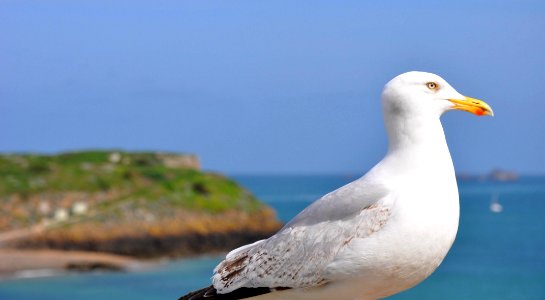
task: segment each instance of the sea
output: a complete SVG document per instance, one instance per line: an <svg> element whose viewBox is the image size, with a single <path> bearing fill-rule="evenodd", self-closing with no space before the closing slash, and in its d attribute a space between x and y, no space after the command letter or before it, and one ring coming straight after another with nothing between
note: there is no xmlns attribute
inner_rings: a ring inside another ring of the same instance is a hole
<svg viewBox="0 0 545 300"><path fill-rule="evenodd" d="M427 280L413 288L387 299L393 300L416 299L534 299L545 300L545 177L531 176L508 182L500 182L481 180L459 181L461 212L459 231L454 245L441 265ZM211 269L222 259L221 255L209 256L205 255L193 258L161 262L151 267L136 271L117 273L104 272L77 274L73 273L56 274L48 272L30 273L20 278L0 281L0 300L117 299L137 300L152 299L175 299L190 291L210 284ZM354 180L355 176L343 175L297 176L265 175L254 176L247 175L233 177L241 184L250 190L260 199L276 209L279 219L287 222L305 207L326 193Z"/></svg>

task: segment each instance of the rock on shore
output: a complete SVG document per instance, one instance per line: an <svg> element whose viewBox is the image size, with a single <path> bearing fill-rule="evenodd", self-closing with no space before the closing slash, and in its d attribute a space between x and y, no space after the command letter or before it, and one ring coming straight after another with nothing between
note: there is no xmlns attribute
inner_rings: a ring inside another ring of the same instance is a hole
<svg viewBox="0 0 545 300"><path fill-rule="evenodd" d="M166 257L179 257L197 255L213 252L225 251L260 239L267 238L279 229L280 224L276 219L272 210L264 209L251 214L233 211L211 215L200 213L185 213L151 221L140 221L136 220L132 222L123 221L107 223L85 222L65 227L51 228L11 243L10 246L21 249L49 249L103 252L142 258Z"/></svg>

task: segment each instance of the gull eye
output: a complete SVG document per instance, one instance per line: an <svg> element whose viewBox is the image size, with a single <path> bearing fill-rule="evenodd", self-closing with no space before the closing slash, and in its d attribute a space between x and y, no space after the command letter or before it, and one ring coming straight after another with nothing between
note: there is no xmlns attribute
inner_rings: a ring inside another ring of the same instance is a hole
<svg viewBox="0 0 545 300"><path fill-rule="evenodd" d="M439 86L437 83L433 82L430 82L426 83L426 86L431 90L437 90Z"/></svg>

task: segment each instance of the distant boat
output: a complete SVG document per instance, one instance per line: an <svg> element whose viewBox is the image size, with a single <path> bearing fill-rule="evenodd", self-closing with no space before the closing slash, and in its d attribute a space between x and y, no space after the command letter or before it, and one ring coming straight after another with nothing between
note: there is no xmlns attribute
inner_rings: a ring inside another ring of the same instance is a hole
<svg viewBox="0 0 545 300"><path fill-rule="evenodd" d="M496 213L500 213L503 211L503 207L499 202L499 193L494 193L492 197L491 202L489 208L491 212Z"/></svg>

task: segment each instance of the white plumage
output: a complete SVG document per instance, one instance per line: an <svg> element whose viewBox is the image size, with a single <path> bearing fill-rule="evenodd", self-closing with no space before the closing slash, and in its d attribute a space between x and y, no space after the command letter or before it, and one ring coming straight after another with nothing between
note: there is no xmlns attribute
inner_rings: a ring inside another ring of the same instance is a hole
<svg viewBox="0 0 545 300"><path fill-rule="evenodd" d="M218 294L228 294L240 288L272 288L273 292L255 297L261 299L378 299L397 293L418 284L432 273L445 257L455 238L458 226L459 213L458 192L454 170L440 120L441 114L452 109L461 109L480 115L493 115L487 103L461 95L438 75L421 72L408 72L391 80L383 90L382 99L389 144L387 155L364 176L322 197L304 210L272 237L234 250L214 269L213 286Z"/></svg>

